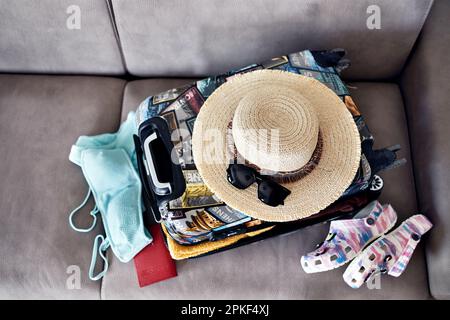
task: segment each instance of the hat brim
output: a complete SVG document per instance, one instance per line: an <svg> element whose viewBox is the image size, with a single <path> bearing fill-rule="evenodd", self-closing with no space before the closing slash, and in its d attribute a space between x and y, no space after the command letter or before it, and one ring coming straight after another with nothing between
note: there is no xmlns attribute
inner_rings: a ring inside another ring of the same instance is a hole
<svg viewBox="0 0 450 320"><path fill-rule="evenodd" d="M194 127L192 138L192 149L195 164L204 182L212 192L229 206L249 216L266 221L283 222L301 219L317 213L328 206L339 198L352 182L359 166L361 154L360 136L356 125L351 114L344 103L332 90L313 78L276 70L259 70L241 75L234 76L221 86L206 100L197 117ZM299 91L315 107L318 117L323 142L321 157L319 162L312 172L297 181L282 184L292 192L285 200L285 204L273 208L261 202L257 196L257 185L255 184L244 190L237 189L228 182L226 172L228 165L226 148L217 148L218 144L225 146L227 129L240 100L250 91L262 86L275 84ZM218 143L217 138L207 140L203 134L209 130L220 134L224 142ZM210 155L212 150L223 154Z"/></svg>

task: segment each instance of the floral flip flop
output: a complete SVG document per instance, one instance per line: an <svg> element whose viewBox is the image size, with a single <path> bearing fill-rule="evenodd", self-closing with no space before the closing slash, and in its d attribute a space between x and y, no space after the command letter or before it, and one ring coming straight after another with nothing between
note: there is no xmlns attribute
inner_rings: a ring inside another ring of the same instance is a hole
<svg viewBox="0 0 450 320"><path fill-rule="evenodd" d="M331 270L341 266L353 259L371 242L380 236L388 232L395 224L397 219L397 215L394 209L389 205L382 206L378 201L372 201L356 215L353 219L345 220L336 220L331 222L329 232L325 241L318 245L316 250L301 257L301 265L305 272L310 273L316 273Z"/></svg>
<svg viewBox="0 0 450 320"><path fill-rule="evenodd" d="M375 241L351 262L343 276L346 283L353 288L358 288L376 274L388 274L392 276L397 277L401 275L405 269L415 249L423 234L430 230L432 226L431 222L423 215L418 214L411 217L406 220L397 228L393 231Z"/></svg>

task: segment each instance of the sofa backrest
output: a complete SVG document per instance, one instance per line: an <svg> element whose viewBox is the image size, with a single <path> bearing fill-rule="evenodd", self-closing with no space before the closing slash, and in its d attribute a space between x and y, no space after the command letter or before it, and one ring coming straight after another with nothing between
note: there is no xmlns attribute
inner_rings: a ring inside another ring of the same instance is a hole
<svg viewBox="0 0 450 320"><path fill-rule="evenodd" d="M428 14L432 0L268 0L38 0L0 0L0 72L53 73L123 74L127 71L134 76L202 76L219 73L255 62L307 48L314 49L346 48L353 65L343 76L352 79L379 79L392 77L400 72Z"/></svg>
<svg viewBox="0 0 450 320"><path fill-rule="evenodd" d="M219 73L229 69L307 48L313 49L346 48L353 65L344 76L356 79L378 79L391 77L399 73L419 33L430 8L432 0L297 0L165 0L111 0L127 68L131 74L139 76L200 76ZM380 29L369 29L367 23L372 27L377 27L377 7L380 12Z"/></svg>
<svg viewBox="0 0 450 320"><path fill-rule="evenodd" d="M0 72L36 73L121 74L125 73L117 40L115 36L106 0L0 0Z"/></svg>

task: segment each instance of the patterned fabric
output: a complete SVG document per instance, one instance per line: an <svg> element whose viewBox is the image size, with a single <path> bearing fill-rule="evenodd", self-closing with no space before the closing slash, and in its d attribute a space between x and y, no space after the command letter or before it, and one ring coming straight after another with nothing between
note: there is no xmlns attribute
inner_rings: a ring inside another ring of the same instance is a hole
<svg viewBox="0 0 450 320"><path fill-rule="evenodd" d="M414 215L405 221L397 228L393 231L377 240L363 251L360 255L353 260L348 267L343 276L346 283L353 288L358 288L371 277L378 273L387 274L397 277L401 275L405 269L422 235L432 228L432 224L424 215Z"/></svg>
<svg viewBox="0 0 450 320"><path fill-rule="evenodd" d="M378 201L374 201L361 211L369 213L366 217L353 219L332 221L330 225L330 230L327 239L314 251L306 255L301 258L301 264L306 273L313 273L327 271L338 267L346 263L354 258L363 250L365 246L378 237L391 229L395 224L397 219L397 215L393 208L389 205L383 207Z"/></svg>
<svg viewBox="0 0 450 320"><path fill-rule="evenodd" d="M187 192L180 198L169 202L167 210L168 214L163 223L171 237L180 244L187 245L195 245L202 242L215 240L238 233L244 233L257 224L263 229L270 225L259 220L255 220L229 207L214 195L206 192L198 196L199 192L192 191L204 190L205 186L192 160L191 143L191 137L196 117L206 99L219 87L235 75L262 69L269 69L282 70L314 78L321 82L335 92L345 104L351 113L360 133L361 141L374 140L356 104L352 99L346 86L339 76L341 54L337 50L315 52L308 50L279 57L260 63L251 65L219 75L203 79L182 87L171 89L153 96L148 97L141 103L136 112L136 120L138 126L152 117L160 116L167 121L172 139L186 182ZM360 166L353 182L343 195L347 198L354 196L368 189L375 173L363 153ZM326 64L319 65L315 59L315 54L320 56L321 61ZM216 222L210 225L209 221Z"/></svg>

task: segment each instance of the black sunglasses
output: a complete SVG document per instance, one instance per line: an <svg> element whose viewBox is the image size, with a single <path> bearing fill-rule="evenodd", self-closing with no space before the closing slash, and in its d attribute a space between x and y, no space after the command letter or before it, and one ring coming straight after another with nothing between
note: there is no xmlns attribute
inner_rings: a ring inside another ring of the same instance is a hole
<svg viewBox="0 0 450 320"><path fill-rule="evenodd" d="M291 191L265 176L260 175L255 169L242 164L230 164L227 170L227 179L233 186L239 189L245 189L256 182L258 185L258 199L270 206L275 207L279 205L283 205L286 198L291 192Z"/></svg>

